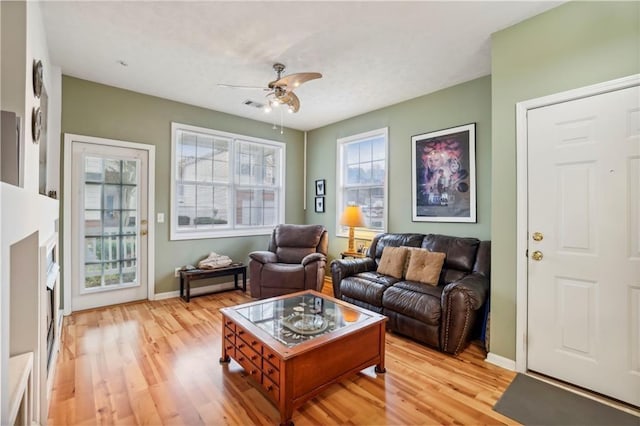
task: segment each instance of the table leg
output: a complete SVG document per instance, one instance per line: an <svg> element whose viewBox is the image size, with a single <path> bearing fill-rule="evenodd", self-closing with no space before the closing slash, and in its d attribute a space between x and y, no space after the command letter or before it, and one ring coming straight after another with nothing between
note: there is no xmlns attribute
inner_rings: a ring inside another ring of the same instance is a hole
<svg viewBox="0 0 640 426"><path fill-rule="evenodd" d="M294 422L292 420L293 408L291 403L289 402L289 404L285 403L285 408L281 407L280 408L280 426L294 426Z"/></svg>
<svg viewBox="0 0 640 426"><path fill-rule="evenodd" d="M184 278L182 272L179 272L180 282L180 297L184 299Z"/></svg>
<svg viewBox="0 0 640 426"><path fill-rule="evenodd" d="M385 364L385 347L386 339L385 332L386 330L384 323L380 325L379 332L379 363L375 367L375 373L386 373Z"/></svg>
<svg viewBox="0 0 640 426"><path fill-rule="evenodd" d="M219 363L226 363L230 362L230 358L227 352L227 351L225 343L225 327L224 325L225 321L225 317L223 316L222 326L221 341L222 346L221 347L221 356L219 360Z"/></svg>
<svg viewBox="0 0 640 426"><path fill-rule="evenodd" d="M238 271L234 272L234 287L235 289L239 289L238 284L238 272L236 272Z"/></svg>
<svg viewBox="0 0 640 426"><path fill-rule="evenodd" d="M243 284L242 286L243 292L246 292L246 268L242 271L243 277Z"/></svg>
<svg viewBox="0 0 640 426"><path fill-rule="evenodd" d="M187 278L185 281L185 285L186 301L189 302L190 302L190 278Z"/></svg>

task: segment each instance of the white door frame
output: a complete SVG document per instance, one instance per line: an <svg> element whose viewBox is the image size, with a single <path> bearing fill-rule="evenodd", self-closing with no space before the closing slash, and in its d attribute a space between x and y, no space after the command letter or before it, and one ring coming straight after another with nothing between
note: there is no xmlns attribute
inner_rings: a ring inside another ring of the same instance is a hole
<svg viewBox="0 0 640 426"><path fill-rule="evenodd" d="M516 103L516 140L517 162L517 261L516 316L516 371L523 373L527 372L527 341L528 278L528 264L527 260L528 234L528 143L527 135L528 127L527 114L529 110L623 89L640 85L640 73L630 76L525 101Z"/></svg>
<svg viewBox="0 0 640 426"><path fill-rule="evenodd" d="M64 315L70 315L71 311L71 242L71 219L72 215L71 192L72 169L71 165L72 157L72 145L74 141L102 145L148 151L148 195L147 199L148 223L148 233L147 237L148 247L147 276L148 300L155 300L155 169L155 146L151 145L118 140L64 133L64 195L62 215L63 219L63 248L64 252L63 269L64 309Z"/></svg>

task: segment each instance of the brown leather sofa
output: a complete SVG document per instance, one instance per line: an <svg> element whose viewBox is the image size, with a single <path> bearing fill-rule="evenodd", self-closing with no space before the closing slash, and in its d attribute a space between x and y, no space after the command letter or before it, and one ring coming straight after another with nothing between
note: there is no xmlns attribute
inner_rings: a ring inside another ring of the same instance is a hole
<svg viewBox="0 0 640 426"><path fill-rule="evenodd" d="M328 233L323 225L303 225L281 224L276 226L271 236L268 247L268 251L257 251L249 254L250 284L251 297L266 298L309 289L321 291L324 281L326 261L328 246Z"/></svg>
<svg viewBox="0 0 640 426"><path fill-rule="evenodd" d="M388 329L448 353L456 354L465 348L475 332L474 327L481 322L490 289L490 241L433 234L400 234L389 233L377 235L373 240L366 258L335 260L331 263L334 297L388 316ZM419 247L446 254L438 284L434 286L378 274L376 270L382 256L383 249L388 246L396 247L400 246Z"/></svg>

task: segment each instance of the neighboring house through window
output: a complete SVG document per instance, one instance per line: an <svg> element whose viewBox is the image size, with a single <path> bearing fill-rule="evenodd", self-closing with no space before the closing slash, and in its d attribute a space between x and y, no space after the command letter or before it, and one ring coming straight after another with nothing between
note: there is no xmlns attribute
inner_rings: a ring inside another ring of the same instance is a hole
<svg viewBox="0 0 640 426"><path fill-rule="evenodd" d="M172 123L172 151L171 240L266 234L270 233L275 225L284 222L284 169L285 147L283 143L176 123Z"/></svg>
<svg viewBox="0 0 640 426"><path fill-rule="evenodd" d="M349 229L339 224L340 216L347 205L354 204L360 206L366 221L366 228L359 231L360 236L369 240L374 234L386 231L387 215L387 165L388 127L338 139L338 169L337 232L341 236L346 236Z"/></svg>

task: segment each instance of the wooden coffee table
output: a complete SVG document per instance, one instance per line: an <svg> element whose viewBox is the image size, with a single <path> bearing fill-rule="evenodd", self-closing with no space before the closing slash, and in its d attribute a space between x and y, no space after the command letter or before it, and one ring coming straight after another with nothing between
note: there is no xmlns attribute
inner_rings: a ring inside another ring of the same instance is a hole
<svg viewBox="0 0 640 426"><path fill-rule="evenodd" d="M240 364L278 408L282 425L291 425L293 410L331 385L374 364L377 373L384 373L385 335L387 317L310 290L221 309L223 322L221 363L229 362L231 357Z"/></svg>

